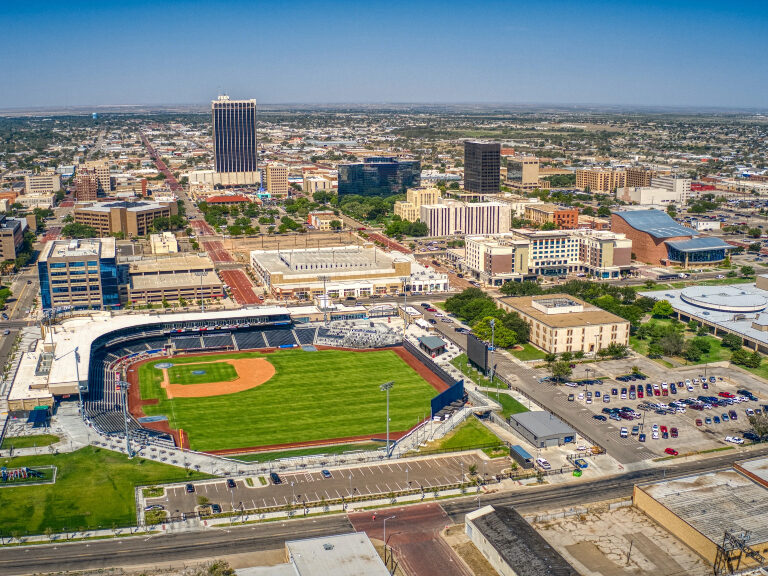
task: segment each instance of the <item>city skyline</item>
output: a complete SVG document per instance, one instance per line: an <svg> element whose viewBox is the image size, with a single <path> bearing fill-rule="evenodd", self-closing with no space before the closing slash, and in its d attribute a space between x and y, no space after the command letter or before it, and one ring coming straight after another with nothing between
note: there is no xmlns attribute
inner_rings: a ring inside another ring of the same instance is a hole
<svg viewBox="0 0 768 576"><path fill-rule="evenodd" d="M768 10L757 1L728 5L712 2L584 3L574 12L568 3L552 1L539 4L489 2L480 10L460 2L444 3L423 2L417 11L398 1L381 8L347 3L296 2L286 6L207 2L134 3L121 7L82 2L62 6L52 3L6 5L0 9L0 17L14 24L0 41L9 81L0 86L0 109L65 106L203 104L221 93L266 103L440 103L596 105L765 109L768 69L758 55L768 52L768 40L762 32L768 22Z"/></svg>

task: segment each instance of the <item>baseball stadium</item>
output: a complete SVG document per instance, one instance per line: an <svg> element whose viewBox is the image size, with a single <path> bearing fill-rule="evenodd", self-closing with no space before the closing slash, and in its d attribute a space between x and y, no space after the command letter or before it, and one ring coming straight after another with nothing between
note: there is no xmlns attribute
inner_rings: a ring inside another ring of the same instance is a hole
<svg viewBox="0 0 768 576"><path fill-rule="evenodd" d="M79 386L88 423L101 433L121 437L126 433L142 444L171 444L192 450L223 455L386 440L387 396L380 387L388 380L395 383L388 396L390 439L396 440L446 406L464 400L463 383L454 381L411 344L402 340L400 322L360 319L312 323L295 323L288 308L264 307L258 309L140 316L99 313L80 318L72 318L51 327L39 354L54 348L46 364L49 390L73 391L61 397L74 400Z"/></svg>

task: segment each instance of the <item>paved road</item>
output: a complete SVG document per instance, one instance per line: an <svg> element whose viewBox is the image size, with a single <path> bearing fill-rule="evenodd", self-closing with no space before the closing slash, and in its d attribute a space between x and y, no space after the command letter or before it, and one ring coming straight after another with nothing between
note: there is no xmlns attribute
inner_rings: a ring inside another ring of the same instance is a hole
<svg viewBox="0 0 768 576"><path fill-rule="evenodd" d="M225 529L213 529L162 536L127 538L113 540L11 548L4 549L0 555L0 574L24 574L41 572L94 569L112 566L150 564L178 560L208 559L238 553L281 548L286 540L350 532L353 528L345 516L331 516ZM594 481L584 480L579 482L480 496L479 505L512 505L525 512L582 505L591 502L630 496L635 483L729 467L737 457L752 457L768 455L768 447L746 452L732 453L704 460L677 462L667 467L644 470ZM476 508L479 503L476 496L444 502L440 505L454 523L462 522L465 513ZM377 514L392 514L381 509ZM414 524L412 530L420 530L420 526Z"/></svg>

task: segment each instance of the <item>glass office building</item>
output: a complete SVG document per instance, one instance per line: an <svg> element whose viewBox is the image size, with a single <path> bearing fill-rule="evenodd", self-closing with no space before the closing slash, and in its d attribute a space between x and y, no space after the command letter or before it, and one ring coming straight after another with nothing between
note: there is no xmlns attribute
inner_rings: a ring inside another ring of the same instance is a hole
<svg viewBox="0 0 768 576"><path fill-rule="evenodd" d="M415 160L399 160L393 157L368 157L362 163L346 164L340 164L338 168L338 195L353 195L386 197L398 194L405 194L408 188L418 187L420 183L421 167L420 162Z"/></svg>
<svg viewBox="0 0 768 576"><path fill-rule="evenodd" d="M221 96L216 100L212 102L212 117L215 171L219 173L235 173L252 174L257 172L256 100L231 100L226 96Z"/></svg>
<svg viewBox="0 0 768 576"><path fill-rule="evenodd" d="M464 146L464 189L469 192L480 193L500 193L500 173L501 147L499 143L480 141L465 141Z"/></svg>
<svg viewBox="0 0 768 576"><path fill-rule="evenodd" d="M119 275L114 238L63 241L59 240L47 243L38 260L38 271L42 306L44 310L59 309L111 309L119 306Z"/></svg>

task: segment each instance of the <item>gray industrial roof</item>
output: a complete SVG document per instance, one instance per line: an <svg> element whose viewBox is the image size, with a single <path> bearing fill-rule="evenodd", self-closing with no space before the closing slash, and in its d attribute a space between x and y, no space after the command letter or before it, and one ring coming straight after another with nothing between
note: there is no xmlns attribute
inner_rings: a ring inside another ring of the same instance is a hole
<svg viewBox="0 0 768 576"><path fill-rule="evenodd" d="M575 434L575 431L571 427L549 412L541 411L529 411L510 416L510 420L514 421L528 430L537 437L543 437L552 435L567 434Z"/></svg>
<svg viewBox="0 0 768 576"><path fill-rule="evenodd" d="M670 241L666 244L682 252L690 252L703 251L722 248L723 249L733 249L732 245L728 244L719 238L711 237L700 237L685 241Z"/></svg>
<svg viewBox="0 0 768 576"><path fill-rule="evenodd" d="M471 519L477 528L504 560L506 564L512 566L518 576L574 576L578 574L563 557L512 508L498 506L491 512Z"/></svg>
<svg viewBox="0 0 768 576"><path fill-rule="evenodd" d="M639 210L635 211L618 211L614 213L623 219L631 226L636 229L647 233L656 238L663 238L685 236L693 237L697 235L697 232L690 228L685 227L681 225L664 212L657 210Z"/></svg>

